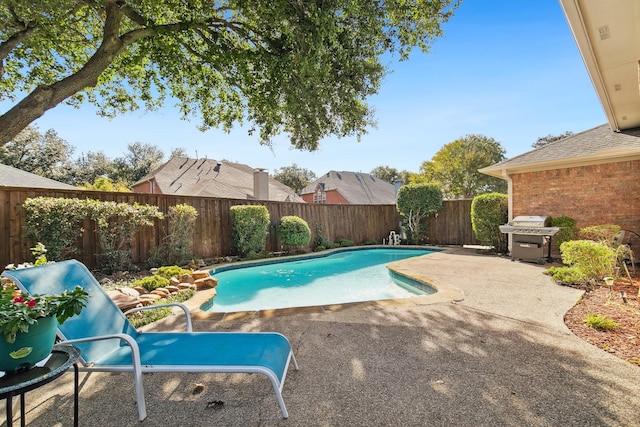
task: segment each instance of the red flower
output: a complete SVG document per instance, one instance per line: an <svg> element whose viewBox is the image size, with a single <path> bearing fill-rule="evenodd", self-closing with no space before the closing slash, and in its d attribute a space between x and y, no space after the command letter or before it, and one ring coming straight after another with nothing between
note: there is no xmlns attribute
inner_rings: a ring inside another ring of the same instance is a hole
<svg viewBox="0 0 640 427"><path fill-rule="evenodd" d="M26 305L31 308L31 307L35 307L37 305L37 301L35 300L30 300L28 301L27 301Z"/></svg>
<svg viewBox="0 0 640 427"><path fill-rule="evenodd" d="M20 296L16 296L18 297L14 297L13 302L16 303L24 303L25 301L24 297Z"/></svg>

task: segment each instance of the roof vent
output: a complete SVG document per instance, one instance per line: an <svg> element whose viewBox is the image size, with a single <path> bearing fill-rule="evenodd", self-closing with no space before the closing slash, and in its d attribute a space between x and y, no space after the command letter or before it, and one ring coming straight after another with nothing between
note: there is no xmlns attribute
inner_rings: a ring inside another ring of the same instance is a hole
<svg viewBox="0 0 640 427"><path fill-rule="evenodd" d="M605 40L610 38L611 36L610 34L608 25L606 25L599 27L598 30L600 37L601 40Z"/></svg>

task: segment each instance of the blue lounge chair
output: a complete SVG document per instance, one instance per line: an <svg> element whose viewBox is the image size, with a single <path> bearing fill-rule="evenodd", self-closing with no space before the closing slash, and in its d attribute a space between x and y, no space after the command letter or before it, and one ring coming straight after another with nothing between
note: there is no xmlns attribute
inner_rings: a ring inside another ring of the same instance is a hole
<svg viewBox="0 0 640 427"><path fill-rule="evenodd" d="M2 275L10 279L24 291L33 294L55 294L81 286L90 294L87 305L80 314L69 319L63 324L58 326L58 337L67 344L72 344L82 351L80 371L133 372L140 422L146 418L146 410L142 374L148 372L229 373L257 373L265 375L271 382L284 419L289 416L281 393L290 361L298 369L290 344L282 334L267 332L193 332L188 309L179 303L186 316L186 332L139 332L131 324L126 317L105 292L88 269L75 259L30 268L3 271Z"/></svg>

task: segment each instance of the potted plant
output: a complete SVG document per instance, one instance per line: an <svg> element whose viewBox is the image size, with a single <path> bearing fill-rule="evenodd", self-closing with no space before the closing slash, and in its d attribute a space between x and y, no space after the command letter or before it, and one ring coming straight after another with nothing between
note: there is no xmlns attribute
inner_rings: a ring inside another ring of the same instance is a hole
<svg viewBox="0 0 640 427"><path fill-rule="evenodd" d="M65 291L59 295L29 295L18 290L11 282L2 284L0 294L0 330L3 334L0 338L0 370L9 372L30 368L50 354L55 341L56 325L81 312L87 301L88 294L83 288L77 287L70 291Z"/></svg>

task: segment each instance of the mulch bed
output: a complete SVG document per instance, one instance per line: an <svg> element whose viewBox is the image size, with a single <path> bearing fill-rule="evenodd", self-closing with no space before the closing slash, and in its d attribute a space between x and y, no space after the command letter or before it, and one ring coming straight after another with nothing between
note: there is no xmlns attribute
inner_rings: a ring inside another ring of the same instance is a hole
<svg viewBox="0 0 640 427"><path fill-rule="evenodd" d="M582 299L571 309L565 314L565 323L574 334L595 346L633 364L640 366L640 303L637 298L639 281L638 272L632 274L632 285L628 279L617 279L611 289L604 285L587 290ZM619 324L614 330L606 331L598 330L586 325L583 321L589 314L601 315ZM622 298L626 295L626 301Z"/></svg>

